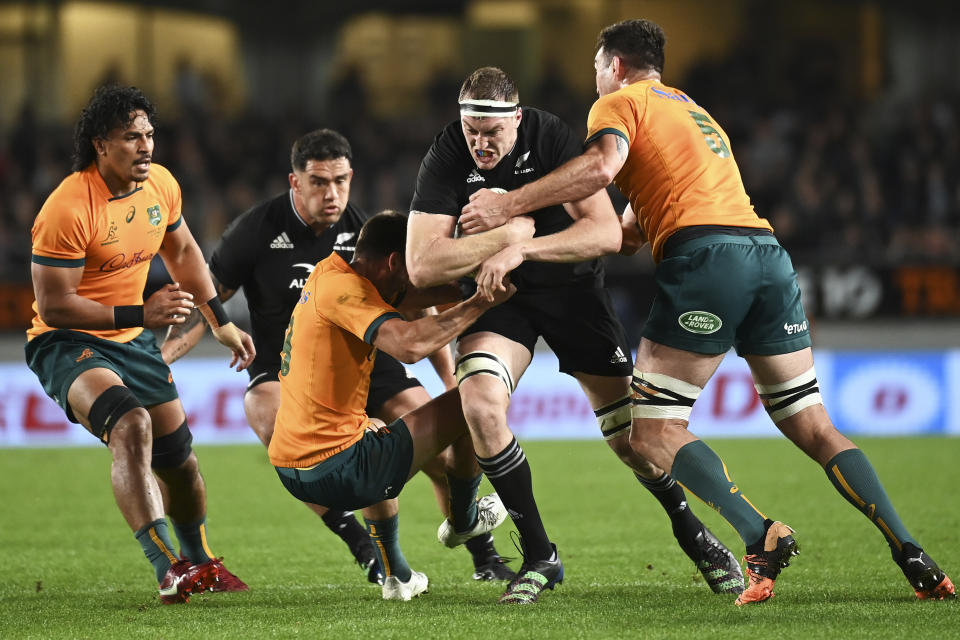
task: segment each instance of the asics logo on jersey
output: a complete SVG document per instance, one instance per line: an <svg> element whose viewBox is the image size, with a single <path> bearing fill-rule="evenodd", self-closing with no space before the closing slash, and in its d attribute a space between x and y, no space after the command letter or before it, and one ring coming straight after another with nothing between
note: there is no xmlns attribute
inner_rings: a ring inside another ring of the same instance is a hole
<svg viewBox="0 0 960 640"><path fill-rule="evenodd" d="M610 363L614 364L621 363L626 363L627 359L621 347L617 347L614 353L610 359Z"/></svg>
<svg viewBox="0 0 960 640"><path fill-rule="evenodd" d="M272 249L293 249L294 245L289 238L286 232L282 232L282 233L272 240L269 246Z"/></svg>
<svg viewBox="0 0 960 640"><path fill-rule="evenodd" d="M466 183L470 183L483 182L485 181L483 177L478 173L475 168L468 176L466 179Z"/></svg>

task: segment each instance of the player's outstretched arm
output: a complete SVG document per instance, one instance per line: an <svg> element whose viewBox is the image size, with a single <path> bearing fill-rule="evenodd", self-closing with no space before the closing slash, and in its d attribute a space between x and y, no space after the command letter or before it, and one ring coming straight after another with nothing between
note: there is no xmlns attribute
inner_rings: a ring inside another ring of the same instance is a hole
<svg viewBox="0 0 960 640"><path fill-rule="evenodd" d="M593 141L581 155L571 159L545 176L520 188L501 194L483 188L471 195L470 202L463 208L460 218L461 228L465 234L479 233L514 217L552 205L580 201L609 185L622 167L626 159L626 142L617 134L605 134Z"/></svg>
<svg viewBox="0 0 960 640"><path fill-rule="evenodd" d="M554 262L578 262L617 252L621 245L620 221L604 188L597 192L580 201L564 204L565 208L574 220L572 225L556 233L538 237L507 247L482 263L475 278L479 292L488 300L501 286L504 276L525 261Z"/></svg>
<svg viewBox="0 0 960 640"><path fill-rule="evenodd" d="M443 383L446 390L454 389L457 386L454 361L452 352L449 343L444 345L429 355L428 358L437 375ZM438 315L438 310L434 307L429 307L416 313L415 317L419 318Z"/></svg>
<svg viewBox="0 0 960 640"><path fill-rule="evenodd" d="M454 238L456 216L428 214L412 211L409 217L406 250L406 266L412 285L423 288L448 283L471 272L484 260L509 245L531 238L534 232L533 220L526 217L519 217L502 226L485 233L466 237Z"/></svg>
<svg viewBox="0 0 960 640"><path fill-rule="evenodd" d="M450 342L488 309L507 300L517 290L512 284L506 283L504 290L497 293L492 301L484 299L478 294L436 315L428 315L413 321L408 321L398 318L387 320L379 327L372 343L377 348L405 363L414 363L433 353Z"/></svg>

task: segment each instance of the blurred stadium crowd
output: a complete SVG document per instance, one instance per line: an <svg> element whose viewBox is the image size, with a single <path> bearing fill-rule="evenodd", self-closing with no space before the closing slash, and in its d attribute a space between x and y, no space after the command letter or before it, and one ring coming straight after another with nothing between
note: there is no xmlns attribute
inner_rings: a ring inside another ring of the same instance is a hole
<svg viewBox="0 0 960 640"><path fill-rule="evenodd" d="M949 94L918 96L908 102L890 99L860 101L815 67L778 82L758 82L751 53L745 52L722 62L705 63L695 68L685 80L666 77L708 109L729 134L745 183L759 214L770 219L797 264L829 263L889 266L907 262L959 263L960 251L960 96ZM202 79L185 78L178 91L181 116L169 120L160 112L154 160L170 168L183 187L185 216L206 253L212 249L223 229L234 217L258 201L286 188L290 143L303 132L323 126L340 130L353 144L355 174L352 199L369 211L391 208L405 210L410 202L420 159L440 127L457 116L456 101L460 78L439 78L426 97L429 107L420 114L387 121L371 115L362 86L348 73L330 90L327 105L289 108L282 118L270 119L250 113L234 118L223 118ZM72 151L72 125L40 124L26 105L14 126L0 134L0 282L29 282L30 227L43 201L69 171ZM591 97L574 94L558 74L546 73L536 90L521 95L521 102L554 111L582 133ZM618 271L636 264L618 260L609 264L614 283Z"/></svg>

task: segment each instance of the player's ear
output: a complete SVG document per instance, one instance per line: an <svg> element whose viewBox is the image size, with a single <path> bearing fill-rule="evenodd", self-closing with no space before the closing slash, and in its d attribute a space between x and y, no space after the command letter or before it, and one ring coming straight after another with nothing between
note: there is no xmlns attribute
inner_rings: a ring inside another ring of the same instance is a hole
<svg viewBox="0 0 960 640"><path fill-rule="evenodd" d="M623 80L626 74L626 69L623 63L623 59L619 56L613 55L611 57L611 71L614 79L619 82Z"/></svg>
<svg viewBox="0 0 960 640"><path fill-rule="evenodd" d="M403 253L399 252L391 252L387 258L387 265L390 272L393 273L405 268L405 258Z"/></svg>
<svg viewBox="0 0 960 640"><path fill-rule="evenodd" d="M290 172L288 176L289 183L291 187L296 193L300 193L299 180L297 176L294 172Z"/></svg>

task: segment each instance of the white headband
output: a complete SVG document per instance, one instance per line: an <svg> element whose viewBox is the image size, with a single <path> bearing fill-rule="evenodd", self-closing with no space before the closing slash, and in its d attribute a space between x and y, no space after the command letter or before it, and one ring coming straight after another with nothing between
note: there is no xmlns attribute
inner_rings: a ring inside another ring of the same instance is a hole
<svg viewBox="0 0 960 640"><path fill-rule="evenodd" d="M468 99L459 102L461 115L476 117L507 117L515 114L518 107L518 102L492 100Z"/></svg>

